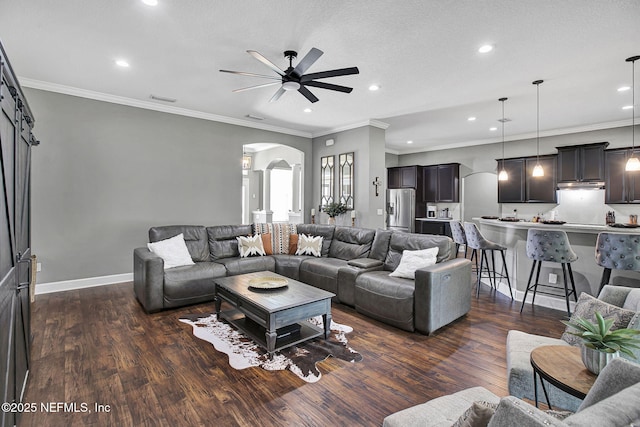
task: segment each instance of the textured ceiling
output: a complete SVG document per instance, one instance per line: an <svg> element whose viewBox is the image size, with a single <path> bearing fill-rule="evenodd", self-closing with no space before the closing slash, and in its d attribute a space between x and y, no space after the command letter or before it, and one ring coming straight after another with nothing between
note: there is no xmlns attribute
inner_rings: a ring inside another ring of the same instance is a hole
<svg viewBox="0 0 640 427"><path fill-rule="evenodd" d="M497 141L501 130L491 132L501 114L499 97L508 97L506 135L509 140L536 134L536 90L531 81L545 79L540 88L540 127L542 133L630 124L631 112L620 107L631 104L631 92L617 92L619 86L631 84L631 68L624 58L640 54L640 0L445 0L267 1L159 0L158 7L149 7L136 0L0 0L0 35L16 72L26 87L66 87L166 106L149 98L151 94L178 99L172 107L254 123L248 114L266 118L259 125L286 128L302 134L316 135L376 119L387 124L387 148L400 153ZM232 94L235 89L267 82L259 79L220 73L219 68L268 74L272 71L244 52L255 49L284 69L287 65L283 50L297 50L301 58L313 46L326 52L308 72L358 66L361 74L325 80L355 88L351 95L312 88L320 101L312 105L298 93L288 93L275 103L268 103L277 86ZM479 45L493 43L495 51L484 55L477 52ZM115 58L126 58L132 66L124 70L114 65ZM367 89L374 82L382 87L375 93ZM303 113L304 107L312 107L313 113ZM470 115L478 118L473 123L466 120Z"/></svg>

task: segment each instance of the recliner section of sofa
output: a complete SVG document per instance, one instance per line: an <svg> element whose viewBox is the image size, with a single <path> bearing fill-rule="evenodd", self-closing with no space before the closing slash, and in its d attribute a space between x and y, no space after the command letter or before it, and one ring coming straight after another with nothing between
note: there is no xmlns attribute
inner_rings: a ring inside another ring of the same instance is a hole
<svg viewBox="0 0 640 427"><path fill-rule="evenodd" d="M149 230L149 240L153 242L166 239L182 233L195 265L171 268L165 271L162 259L145 248L134 249L134 289L136 296L146 311L150 312L213 300L213 278L259 271L272 271L336 294L335 301L355 307L359 312L402 329L430 333L467 313L470 309L471 293L470 273L471 263L464 259L453 259L455 245L448 237L316 224L297 224L297 233L323 237L321 257L286 254L244 258L240 257L236 237L253 235L252 225L194 226L176 226L154 227ZM403 250L416 250L439 246L437 265L416 271L416 281L388 276L399 265Z"/></svg>

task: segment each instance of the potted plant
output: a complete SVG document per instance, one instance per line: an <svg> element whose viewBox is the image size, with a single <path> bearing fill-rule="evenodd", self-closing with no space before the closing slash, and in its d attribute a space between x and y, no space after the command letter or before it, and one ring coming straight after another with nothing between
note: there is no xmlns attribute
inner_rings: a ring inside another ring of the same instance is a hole
<svg viewBox="0 0 640 427"><path fill-rule="evenodd" d="M567 332L583 339L583 345L581 355L586 368L590 371L597 375L609 361L623 353L634 358L633 349L640 349L640 338L636 337L640 334L640 330L624 328L611 331L614 319L604 319L600 313L596 311L595 315L596 319L595 323L579 317L574 321L561 321L566 325L571 327L577 330L577 332Z"/></svg>
<svg viewBox="0 0 640 427"><path fill-rule="evenodd" d="M347 212L347 208L346 204L333 202L324 207L324 211L329 217L329 224L335 224L335 217L339 215L343 214Z"/></svg>

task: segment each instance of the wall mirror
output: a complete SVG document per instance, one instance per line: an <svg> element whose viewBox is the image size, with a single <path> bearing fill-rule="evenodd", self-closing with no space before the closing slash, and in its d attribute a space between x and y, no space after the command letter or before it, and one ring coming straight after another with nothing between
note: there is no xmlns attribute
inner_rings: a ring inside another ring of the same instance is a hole
<svg viewBox="0 0 640 427"><path fill-rule="evenodd" d="M321 207L323 208L329 204L334 202L334 156L327 156L321 158Z"/></svg>
<svg viewBox="0 0 640 427"><path fill-rule="evenodd" d="M339 174L340 196L340 202L346 205L348 209L354 209L354 152L344 153L339 155Z"/></svg>

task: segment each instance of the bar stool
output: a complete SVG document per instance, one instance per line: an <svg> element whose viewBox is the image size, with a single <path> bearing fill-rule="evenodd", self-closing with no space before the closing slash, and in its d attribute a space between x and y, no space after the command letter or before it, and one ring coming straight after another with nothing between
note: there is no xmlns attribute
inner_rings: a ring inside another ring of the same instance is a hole
<svg viewBox="0 0 640 427"><path fill-rule="evenodd" d="M534 304L536 292L544 294L558 296L557 293L542 291L538 291L538 286L545 288L556 289L562 289L557 286L538 284L542 262L553 262L562 264L563 273L564 295L566 302L568 316L571 317L569 298L572 293L575 301L577 301L577 297L573 274L570 264L578 259L577 255L572 249L568 238L566 232L558 230L531 229L528 229L526 247L527 257L533 260L533 262L521 308L521 313L525 304L527 295L530 290L533 290L533 298L531 303ZM533 284L530 283L537 265L536 279ZM567 269L571 283L571 290L568 289L567 280Z"/></svg>
<svg viewBox="0 0 640 427"><path fill-rule="evenodd" d="M506 247L494 242L488 240L482 236L475 223L465 222L464 227L465 234L468 247L472 249L472 259L475 254L475 262L477 274L477 298L479 296L481 277L488 277L492 288L497 288L497 279L506 279L509 287L511 298L513 300L512 290L505 257ZM494 251L499 251L502 258L503 268L503 272L497 273L495 266L495 260ZM487 251L491 251L491 268L489 265ZM477 251L481 251L480 261L480 265L478 268L478 258ZM486 275L482 276L485 271Z"/></svg>
<svg viewBox="0 0 640 427"><path fill-rule="evenodd" d="M597 264L604 268L598 292L599 293L605 285L609 283L611 275L611 270L640 271L640 235L636 234L612 233L602 232L598 234L595 251L595 259Z"/></svg>
<svg viewBox="0 0 640 427"><path fill-rule="evenodd" d="M460 246L463 245L465 246L465 258L467 257L468 247L464 229L463 225L458 220L450 221L450 226L453 240L456 245L456 258L458 255Z"/></svg>

